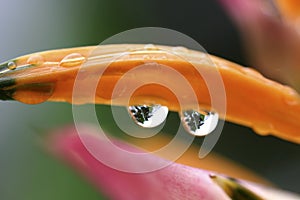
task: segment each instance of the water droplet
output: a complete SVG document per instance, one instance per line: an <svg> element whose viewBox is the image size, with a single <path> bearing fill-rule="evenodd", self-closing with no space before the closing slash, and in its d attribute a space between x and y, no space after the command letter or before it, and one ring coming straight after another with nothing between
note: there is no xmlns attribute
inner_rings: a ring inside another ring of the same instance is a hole
<svg viewBox="0 0 300 200"><path fill-rule="evenodd" d="M17 101L27 104L37 104L42 103L46 101L52 96L55 86L53 83L31 83L33 84L28 84L17 86L11 89L11 91L7 91L10 97Z"/></svg>
<svg viewBox="0 0 300 200"><path fill-rule="evenodd" d="M39 54L36 54L31 56L27 59L27 63L30 64L39 65L43 63L44 62L44 58Z"/></svg>
<svg viewBox="0 0 300 200"><path fill-rule="evenodd" d="M169 58L165 55L163 55L159 58L162 60L167 60Z"/></svg>
<svg viewBox="0 0 300 200"><path fill-rule="evenodd" d="M142 58L144 59L142 60L150 60L151 58L151 56L147 54L145 56L144 54Z"/></svg>
<svg viewBox="0 0 300 200"><path fill-rule="evenodd" d="M285 94L283 96L284 101L287 105L291 106L295 106L300 104L300 97L298 93L293 89L285 86L283 89L285 90Z"/></svg>
<svg viewBox="0 0 300 200"><path fill-rule="evenodd" d="M15 63L16 62L11 61L9 63L8 61L7 68L11 70L17 69L15 68L17 67Z"/></svg>
<svg viewBox="0 0 300 200"><path fill-rule="evenodd" d="M73 53L71 54L70 54L66 56L61 60L60 65L60 66L65 67L72 67L80 65L87 59L80 54L78 53Z"/></svg>
<svg viewBox="0 0 300 200"><path fill-rule="evenodd" d="M144 47L145 50L158 50L159 48L152 44L146 44Z"/></svg>
<svg viewBox="0 0 300 200"><path fill-rule="evenodd" d="M181 46L176 46L178 47L173 47L172 50L173 52L178 53L187 53L190 51L186 48Z"/></svg>
<svg viewBox="0 0 300 200"><path fill-rule="evenodd" d="M149 105L151 106L145 105L136 105L132 106L128 106L130 107L128 109L130 114L136 123L141 126L147 128L151 128L156 127L163 123L167 117L168 113L168 107L159 105Z"/></svg>
<svg viewBox="0 0 300 200"><path fill-rule="evenodd" d="M252 127L255 132L260 135L265 136L270 134L274 129L274 128L273 124L268 122L263 121L259 123L254 124L256 125Z"/></svg>
<svg viewBox="0 0 300 200"><path fill-rule="evenodd" d="M216 128L218 121L219 118L217 113L205 111L200 111L200 112L192 110L186 110L181 113L181 119L184 126L187 132L191 133L192 135L199 136L203 136L207 135L213 131Z"/></svg>

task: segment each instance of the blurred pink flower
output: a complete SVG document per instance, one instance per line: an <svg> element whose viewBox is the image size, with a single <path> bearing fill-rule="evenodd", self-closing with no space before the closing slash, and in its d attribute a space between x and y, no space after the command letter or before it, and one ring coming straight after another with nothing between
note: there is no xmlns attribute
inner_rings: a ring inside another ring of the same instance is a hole
<svg viewBox="0 0 300 200"><path fill-rule="evenodd" d="M105 165L94 157L86 148L82 143L82 139L89 142L89 145L93 146L93 151L107 152L107 157L118 161L119 165L128 166L135 168L142 168L148 166L147 160L134 162L124 159L123 155L112 149L108 142L97 137L94 128L82 126L80 136L77 134L77 130L72 127L60 130L51 135L52 137L48 146L53 153L69 163L74 167L100 190L112 199L130 200L151 199L182 199L221 200L238 199L236 195L245 195L251 199L251 195L256 195L241 186L244 185L261 195L270 199L297 199L290 194L277 193L265 188L260 187L244 182L243 183L237 182L218 174L198 169L175 163L172 163L168 166L162 169L146 173L132 173L122 172ZM136 152L143 152L123 142L117 141L113 142L123 149ZM148 161L153 162L159 162L163 159L149 154ZM257 199L252 196L253 199Z"/></svg>
<svg viewBox="0 0 300 200"><path fill-rule="evenodd" d="M299 4L299 2L288 0L284 1L280 0L223 0L219 0L229 13L238 26L244 38L247 51L251 61L264 75L292 86L300 92L300 59L299 55L300 51L299 18L296 18L295 13L291 13L286 7L286 5L293 6L293 4Z"/></svg>

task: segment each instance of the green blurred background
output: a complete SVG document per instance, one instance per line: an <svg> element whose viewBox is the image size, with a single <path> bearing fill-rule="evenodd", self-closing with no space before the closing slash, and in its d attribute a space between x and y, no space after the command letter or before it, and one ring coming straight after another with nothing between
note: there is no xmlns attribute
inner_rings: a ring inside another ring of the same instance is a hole
<svg viewBox="0 0 300 200"><path fill-rule="evenodd" d="M25 1L17 0L0 0L0 27L0 62L25 54L48 49L98 44L107 38L122 31L134 28L148 26L164 27L176 30L188 35L201 44L208 52L245 65L248 63L242 49L239 36L235 28L216 1L207 0L199 1L161 1L157 0L147 1L132 1L110 0L87 1L67 0L63 1L29 0ZM65 199L91 199L99 199L100 194L75 172L43 151L39 143L40 136L49 130L67 124L73 123L71 105L64 103L45 103L38 105L27 105L16 102L0 102L0 199L6 200ZM271 137L260 137L247 128L232 124L226 123L220 139L213 150L241 163L283 188L300 193L300 146Z"/></svg>

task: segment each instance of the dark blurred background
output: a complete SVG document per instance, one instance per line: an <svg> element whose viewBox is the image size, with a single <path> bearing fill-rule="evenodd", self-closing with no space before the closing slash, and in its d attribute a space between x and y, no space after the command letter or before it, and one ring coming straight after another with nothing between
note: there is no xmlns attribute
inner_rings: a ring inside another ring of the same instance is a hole
<svg viewBox="0 0 300 200"><path fill-rule="evenodd" d="M32 0L23 1L19 0L0 1L1 10L0 15L0 62L25 54L48 49L98 44L107 38L122 31L139 27L151 26L169 28L183 33L193 38L199 43L210 53L244 65L248 64L238 32L233 24L216 1L209 0L195 1L164 1L154 0L150 1L92 0L83 1L71 0L60 1ZM30 200L41 199L45 200L49 199L99 199L99 193L72 170L43 151L38 140L42 133L65 124L72 123L71 105L64 103L45 103L38 105L27 105L16 102L0 102L0 199L11 200L17 199ZM255 134L251 129L233 124L226 123L220 139L215 147L215 151L244 165L281 187L296 192L300 193L300 146L270 136L262 137Z"/></svg>

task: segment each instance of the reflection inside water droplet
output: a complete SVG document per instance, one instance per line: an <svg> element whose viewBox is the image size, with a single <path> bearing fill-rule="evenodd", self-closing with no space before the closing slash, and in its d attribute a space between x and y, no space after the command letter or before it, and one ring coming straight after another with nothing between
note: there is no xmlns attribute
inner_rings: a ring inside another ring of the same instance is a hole
<svg viewBox="0 0 300 200"><path fill-rule="evenodd" d="M11 70L17 69L15 68L17 67L15 63L16 62L11 61L9 63L8 61L7 68Z"/></svg>
<svg viewBox="0 0 300 200"><path fill-rule="evenodd" d="M78 53L73 53L71 54L70 54L66 56L61 60L60 65L60 66L65 67L72 67L77 66L82 64L86 59L85 57Z"/></svg>
<svg viewBox="0 0 300 200"><path fill-rule="evenodd" d="M160 125L166 120L168 113L168 107L159 105L149 105L151 106L145 105L136 105L132 106L129 106L128 109L130 114L135 122L136 123L141 126L147 128L151 128L156 127Z"/></svg>
<svg viewBox="0 0 300 200"><path fill-rule="evenodd" d="M209 134L210 133L216 128L218 121L219 118L217 113L205 111L204 110L199 112L194 110L186 110L181 113L181 119L186 131L193 135L198 136L204 136Z"/></svg>

